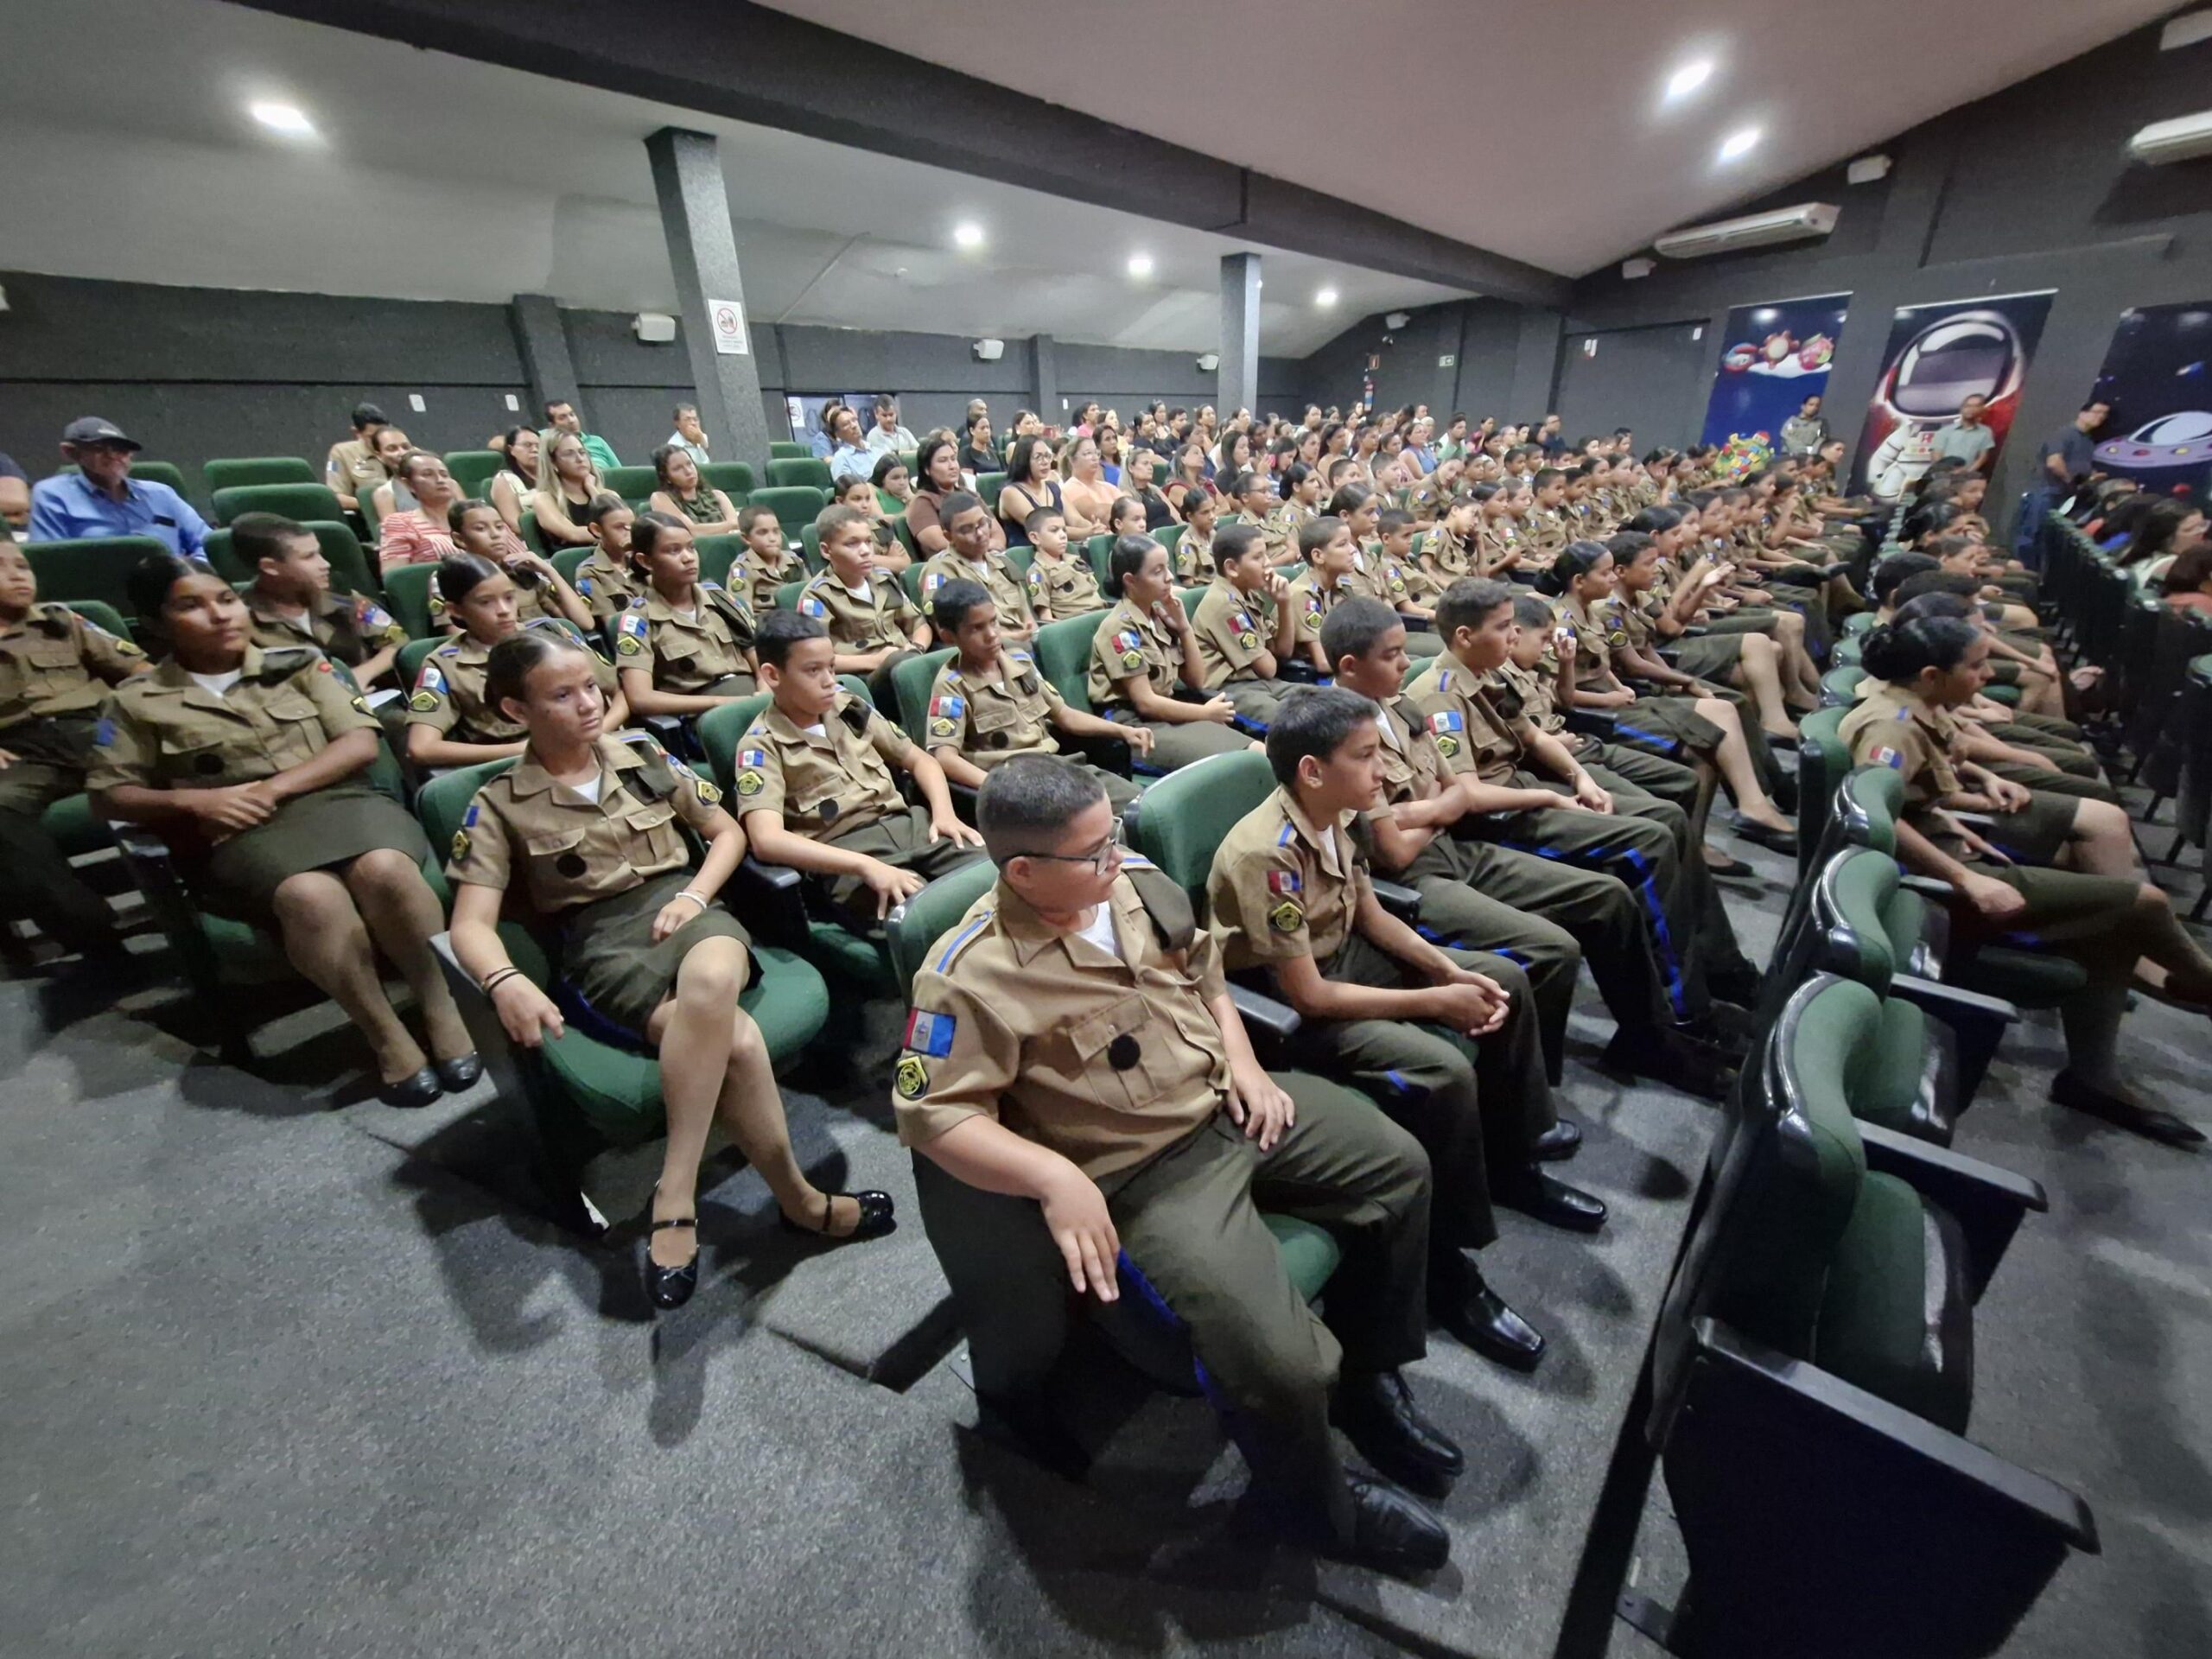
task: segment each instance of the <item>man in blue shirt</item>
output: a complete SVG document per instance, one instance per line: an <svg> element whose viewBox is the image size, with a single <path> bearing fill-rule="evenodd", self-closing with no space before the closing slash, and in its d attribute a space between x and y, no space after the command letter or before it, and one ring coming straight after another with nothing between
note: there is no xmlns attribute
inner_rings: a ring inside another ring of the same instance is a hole
<svg viewBox="0 0 2212 1659"><path fill-rule="evenodd" d="M71 423L62 435L61 453L80 470L41 480L33 487L29 542L105 537L152 536L187 557L201 556L208 526L194 508L167 484L130 478L131 456L143 447L104 417L87 416Z"/></svg>

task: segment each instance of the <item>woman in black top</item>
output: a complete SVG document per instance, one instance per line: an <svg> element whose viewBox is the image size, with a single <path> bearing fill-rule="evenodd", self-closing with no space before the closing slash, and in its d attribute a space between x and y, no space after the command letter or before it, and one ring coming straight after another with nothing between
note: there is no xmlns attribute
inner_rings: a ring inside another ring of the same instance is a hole
<svg viewBox="0 0 2212 1659"><path fill-rule="evenodd" d="M1049 442L1040 436L1025 436L1016 442L1009 461L1006 485L996 505L1010 547L1030 545L1026 523L1029 515L1042 506L1063 509L1061 486L1054 470L1054 453Z"/></svg>

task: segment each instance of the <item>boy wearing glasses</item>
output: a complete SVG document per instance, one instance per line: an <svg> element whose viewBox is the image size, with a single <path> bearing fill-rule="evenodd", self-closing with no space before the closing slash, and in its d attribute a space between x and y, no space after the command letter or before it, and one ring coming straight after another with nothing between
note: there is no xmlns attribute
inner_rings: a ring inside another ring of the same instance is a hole
<svg viewBox="0 0 2212 1659"><path fill-rule="evenodd" d="M1356 1096L1321 1079L1262 1071L1224 983L1215 949L1179 887L1118 846L1116 817L1096 778L1054 757L1026 754L992 770L979 796L979 821L999 880L925 957L893 1086L899 1137L915 1150L924 1218L969 1337L976 1389L989 1423L1071 1472L1084 1460L1040 1398L1041 1383L1066 1338L1072 1290L1109 1304L1127 1292L1162 1306L1186 1330L1203 1376L1275 1514L1321 1548L1389 1571L1416 1573L1443 1565L1450 1541L1433 1513L1393 1484L1345 1471L1329 1433L1333 1421L1378 1469L1440 1496L1465 1467L1461 1452L1417 1413L1398 1368L1422 1356L1428 1200L1427 1162L1414 1141ZM1347 1247L1318 1318L1292 1285L1261 1207L1328 1225Z"/></svg>

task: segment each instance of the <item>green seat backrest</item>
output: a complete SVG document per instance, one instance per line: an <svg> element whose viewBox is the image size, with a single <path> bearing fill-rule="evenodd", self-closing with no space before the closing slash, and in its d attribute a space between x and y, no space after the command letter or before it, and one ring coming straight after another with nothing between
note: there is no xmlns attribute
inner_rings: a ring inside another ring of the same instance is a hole
<svg viewBox="0 0 2212 1659"><path fill-rule="evenodd" d="M537 518L535 510L526 509L520 513L521 538L530 550L543 555L547 551L547 543L538 526Z"/></svg>
<svg viewBox="0 0 2212 1659"><path fill-rule="evenodd" d="M734 533L696 537L695 543L702 577L728 586L730 572L745 549L742 538Z"/></svg>
<svg viewBox="0 0 2212 1659"><path fill-rule="evenodd" d="M1862 849L1845 851L1828 861L1815 883L1812 913L1817 938L1817 966L1862 985L1886 997L1899 960L1917 942L1892 939L1889 919L1899 886L1899 870L1894 860L1882 853Z"/></svg>
<svg viewBox="0 0 2212 1659"><path fill-rule="evenodd" d="M808 443L789 441L770 441L769 448L771 460L808 458L811 453Z"/></svg>
<svg viewBox="0 0 2212 1659"><path fill-rule="evenodd" d="M396 660L397 677L401 685L411 688L425 658L445 642L445 636L411 639L400 649Z"/></svg>
<svg viewBox="0 0 2212 1659"><path fill-rule="evenodd" d="M34 542L22 544L22 550L35 575L40 598L54 601L99 601L110 606L128 619L137 616L124 586L129 573L148 556L168 552L167 545L157 537L132 536Z"/></svg>
<svg viewBox="0 0 2212 1659"><path fill-rule="evenodd" d="M1832 652L1832 661L1836 667L1858 668L1863 662L1864 640L1862 636L1853 636L1836 640Z"/></svg>
<svg viewBox="0 0 2212 1659"><path fill-rule="evenodd" d="M1152 532L1152 537L1167 551L1172 563L1175 556L1185 527L1179 524L1172 524Z"/></svg>
<svg viewBox="0 0 2212 1659"><path fill-rule="evenodd" d="M322 483L321 475L304 459L289 456L211 459L202 465L202 479L207 499L212 499L218 491L232 487L276 484Z"/></svg>
<svg viewBox="0 0 2212 1659"><path fill-rule="evenodd" d="M1852 845L1865 847L1893 858L1896 853L1896 823L1903 804L1903 779L1896 770L1887 766L1870 766L1854 770L1845 778L1839 791L1839 815L1843 832Z"/></svg>
<svg viewBox="0 0 2212 1659"><path fill-rule="evenodd" d="M819 574L825 569L825 561L820 550L818 530L815 523L810 521L801 528L799 535L799 549L803 563L810 574Z"/></svg>
<svg viewBox="0 0 2212 1659"><path fill-rule="evenodd" d="M788 542L796 542L804 528L813 524L828 503L824 489L806 486L767 487L753 492L750 499L751 505L765 506L775 513Z"/></svg>
<svg viewBox="0 0 2212 1659"><path fill-rule="evenodd" d="M467 497L481 497L502 465L504 459L502 452L488 448L446 451L442 457L449 474Z"/></svg>
<svg viewBox="0 0 2212 1659"><path fill-rule="evenodd" d="M90 623L118 638L129 640L132 636L122 614L111 605L95 600L60 601Z"/></svg>
<svg viewBox="0 0 2212 1659"><path fill-rule="evenodd" d="M1831 706L1848 709L1855 705L1859 688L1866 677L1863 670L1855 664L1833 667L1821 677L1821 684L1825 700Z"/></svg>
<svg viewBox="0 0 2212 1659"><path fill-rule="evenodd" d="M1004 550L1004 556L1008 564L1016 575L1027 580L1034 564L1035 554L1033 548L1024 546L1011 546Z"/></svg>
<svg viewBox="0 0 2212 1659"><path fill-rule="evenodd" d="M467 766L442 773L424 785L416 798L416 811L435 854L442 861L456 830L461 827L467 806L483 785L517 763L512 757Z"/></svg>
<svg viewBox="0 0 2212 1659"><path fill-rule="evenodd" d="M1845 636L1856 638L1871 632L1878 621L1878 613L1871 610L1854 613L1845 620L1842 631Z"/></svg>
<svg viewBox="0 0 2212 1659"><path fill-rule="evenodd" d="M780 584L775 591L775 608L789 610L796 608L798 597L805 585L805 581L800 580Z"/></svg>
<svg viewBox="0 0 2212 1659"><path fill-rule="evenodd" d="M1118 584L1113 582L1110 566L1111 550L1114 538L1110 534L1103 533L1090 537L1084 544L1084 552L1091 565L1096 581L1103 592L1115 598L1119 598Z"/></svg>
<svg viewBox="0 0 2212 1659"><path fill-rule="evenodd" d="M591 546L580 546L566 549L552 556L550 562L563 578L573 584L582 563L596 550ZM702 552L702 560L703 569L704 556Z"/></svg>
<svg viewBox="0 0 2212 1659"><path fill-rule="evenodd" d="M904 905L901 914L887 931L890 957L902 997L910 997L913 980L932 947L953 930L975 901L995 886L997 870L988 861L977 861L934 880Z"/></svg>
<svg viewBox="0 0 2212 1659"><path fill-rule="evenodd" d="M341 521L343 513L335 494L321 483L235 486L214 493L211 503L215 522L228 526L241 512L266 512L302 521L316 520Z"/></svg>
<svg viewBox="0 0 2212 1659"><path fill-rule="evenodd" d="M721 490L730 498L734 505L742 505L755 485L755 475L750 465L744 462L708 463L701 471L702 480L709 486Z"/></svg>
<svg viewBox="0 0 2212 1659"><path fill-rule="evenodd" d="M925 604L922 588L923 565L911 564L899 574L899 581L908 600L923 611L925 615L929 614L930 607Z"/></svg>
<svg viewBox="0 0 2212 1659"><path fill-rule="evenodd" d="M918 469L918 449L906 449L896 452L900 463L911 475Z"/></svg>
<svg viewBox="0 0 2212 1659"><path fill-rule="evenodd" d="M766 470L767 485L772 488L810 487L826 493L832 486L832 473L827 461L809 454L798 457L779 457L768 461Z"/></svg>
<svg viewBox="0 0 2212 1659"><path fill-rule="evenodd" d="M1007 475L1004 472L989 472L976 474L977 493L987 506L995 513L999 497L1005 488Z"/></svg>
<svg viewBox="0 0 2212 1659"><path fill-rule="evenodd" d="M1176 589L1177 595L1182 605L1186 619L1194 619L1197 607L1208 590L1204 585Z"/></svg>
<svg viewBox="0 0 2212 1659"><path fill-rule="evenodd" d="M1802 717L1799 724L1800 741L1798 817L1799 868L1801 878L1808 875L1821 849L1821 836L1833 820L1835 791L1851 762L1838 732L1847 709L1826 708Z"/></svg>
<svg viewBox="0 0 2212 1659"><path fill-rule="evenodd" d="M927 718L930 691L938 671L956 653L949 647L904 659L894 667L891 677L899 722L913 742L928 747Z"/></svg>
<svg viewBox="0 0 2212 1659"><path fill-rule="evenodd" d="M1265 800L1276 784L1266 755L1248 750L1210 757L1167 774L1147 790L1137 826L1140 850L1188 893L1200 914L1204 914L1205 889L1215 852L1235 823Z"/></svg>
<svg viewBox="0 0 2212 1659"><path fill-rule="evenodd" d="M742 802L734 796L734 758L739 739L770 702L770 694L763 692L722 704L697 718L696 731L718 785L734 801L737 811L742 813ZM840 684L864 701L871 701L865 682L851 676L840 676Z"/></svg>
<svg viewBox="0 0 2212 1659"><path fill-rule="evenodd" d="M1101 611L1048 623L1036 633L1033 656L1041 672L1054 685L1068 705L1081 712L1093 712L1087 692L1088 669L1096 632L1109 613Z"/></svg>
<svg viewBox="0 0 2212 1659"><path fill-rule="evenodd" d="M434 563L400 565L386 574L385 592L390 609L411 636L417 639L441 637L445 631L433 621L429 603L429 586L438 567Z"/></svg>
<svg viewBox="0 0 2212 1659"><path fill-rule="evenodd" d="M167 485L188 500L191 497L182 469L175 464L146 458L142 455L133 455L131 471L132 476ZM73 462L57 467L55 475L77 474L80 470Z"/></svg>
<svg viewBox="0 0 2212 1659"><path fill-rule="evenodd" d="M901 512L891 520L893 537L912 561L920 562L925 556L915 538L913 530Z"/></svg>
<svg viewBox="0 0 2212 1659"><path fill-rule="evenodd" d="M606 469L600 476L603 488L618 495L637 505L642 505L658 486L657 470L652 466L620 466Z"/></svg>

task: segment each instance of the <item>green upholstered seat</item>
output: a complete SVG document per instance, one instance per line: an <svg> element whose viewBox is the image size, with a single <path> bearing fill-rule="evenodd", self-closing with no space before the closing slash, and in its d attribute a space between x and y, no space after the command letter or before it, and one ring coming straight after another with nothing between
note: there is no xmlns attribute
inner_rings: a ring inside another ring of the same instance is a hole
<svg viewBox="0 0 2212 1659"><path fill-rule="evenodd" d="M1863 671L1854 664L1834 667L1821 677L1823 706L1848 709L1855 704L1859 688L1865 677Z"/></svg>
<svg viewBox="0 0 2212 1659"><path fill-rule="evenodd" d="M916 743L928 747L927 716L930 693L938 671L957 654L953 649L946 648L906 658L893 668L892 684L897 704L897 718L909 737Z"/></svg>
<svg viewBox="0 0 2212 1659"><path fill-rule="evenodd" d="M1873 610L1864 610L1852 614L1845 619L1841 632L1847 637L1862 636L1871 631L1879 620Z"/></svg>
<svg viewBox="0 0 2212 1659"><path fill-rule="evenodd" d="M811 452L808 443L791 441L771 441L769 447L770 459L801 459L809 457Z"/></svg>
<svg viewBox="0 0 2212 1659"><path fill-rule="evenodd" d="M1233 826L1275 789L1275 780L1265 754L1247 750L1209 757L1166 775L1147 788L1138 824L1139 849L1186 892L1203 915L1206 885L1215 852Z"/></svg>
<svg viewBox="0 0 2212 1659"><path fill-rule="evenodd" d="M702 579L728 585L731 571L742 554L744 546L741 537L730 533L696 537L695 543Z"/></svg>
<svg viewBox="0 0 2212 1659"><path fill-rule="evenodd" d="M168 552L166 543L153 537L129 536L41 541L22 543L22 550L35 575L40 599L58 601L92 601L101 602L124 617L136 618L125 586L129 573L148 556Z"/></svg>
<svg viewBox="0 0 2212 1659"><path fill-rule="evenodd" d="M1033 655L1040 672L1057 689L1070 707L1084 713L1095 712L1089 698L1087 679L1092 644L1096 632L1108 613L1102 610L1052 622L1039 629L1033 641Z"/></svg>
<svg viewBox="0 0 2212 1659"><path fill-rule="evenodd" d="M976 474L976 493L986 506L995 514L999 498L1005 487L1007 474L1002 472L988 472Z"/></svg>
<svg viewBox="0 0 2212 1659"><path fill-rule="evenodd" d="M746 462L710 462L700 469L702 481L728 496L734 505L743 505L755 486L755 476L753 467Z"/></svg>
<svg viewBox="0 0 2212 1659"><path fill-rule="evenodd" d="M1090 537L1083 545L1082 550L1092 567L1095 577L1103 592L1111 598L1119 599L1119 588L1111 574L1110 559L1114 537L1106 532Z"/></svg>
<svg viewBox="0 0 2212 1659"><path fill-rule="evenodd" d="M577 546L565 549L551 556L550 562L563 579L574 583L577 571L582 563L596 550L588 546Z"/></svg>
<svg viewBox="0 0 2212 1659"><path fill-rule="evenodd" d="M446 451L442 457L448 472L467 497L482 497L505 461L502 451L486 448Z"/></svg>
<svg viewBox="0 0 2212 1659"><path fill-rule="evenodd" d="M392 613L414 639L441 638L445 632L433 619L429 605L429 587L438 568L434 563L399 565L385 574L385 597Z"/></svg>
<svg viewBox="0 0 2212 1659"><path fill-rule="evenodd" d="M297 456L212 459L204 463L201 470L206 498L210 499L221 489L238 486L276 484L319 484L323 477L308 461Z"/></svg>
<svg viewBox="0 0 2212 1659"><path fill-rule="evenodd" d="M808 454L797 456L773 457L766 464L765 474L768 488L809 487L825 493L832 487L833 477L828 462Z"/></svg>
<svg viewBox="0 0 2212 1659"><path fill-rule="evenodd" d="M599 476L602 488L641 508L658 486L658 473L652 466L619 466L605 469Z"/></svg>
<svg viewBox="0 0 2212 1659"><path fill-rule="evenodd" d="M798 549L802 563L809 574L819 574L825 569L825 560L820 550L818 529L814 522L809 521L799 531Z"/></svg>
<svg viewBox="0 0 2212 1659"><path fill-rule="evenodd" d="M240 514L249 512L266 512L300 520L341 520L343 514L336 495L321 482L232 486L215 492L210 500L216 523L227 526Z"/></svg>
<svg viewBox="0 0 2212 1659"><path fill-rule="evenodd" d="M769 486L751 493L750 505L764 506L774 512L789 543L797 544L804 528L813 524L829 501L825 489L803 485L790 486ZM777 463L770 463L772 470Z"/></svg>

